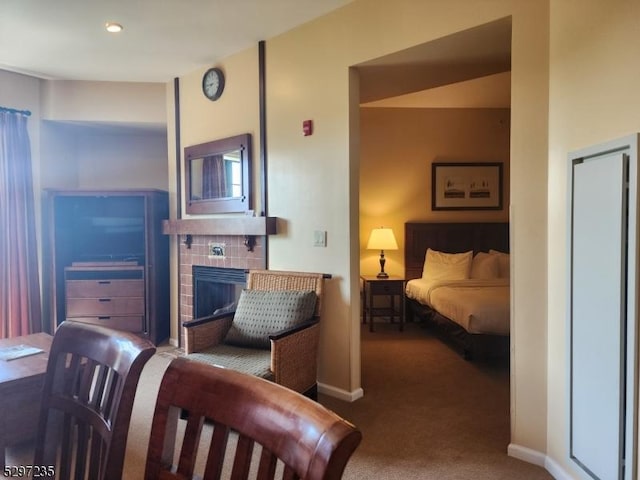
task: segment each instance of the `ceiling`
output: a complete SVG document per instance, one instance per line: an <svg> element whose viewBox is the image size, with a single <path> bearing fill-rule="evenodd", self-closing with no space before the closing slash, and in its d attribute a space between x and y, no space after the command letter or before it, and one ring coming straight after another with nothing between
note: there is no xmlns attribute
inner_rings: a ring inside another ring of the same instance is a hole
<svg viewBox="0 0 640 480"><path fill-rule="evenodd" d="M213 65L224 58L348 4L353 0L120 0L98 1L58 0L0 0L0 69L48 79L149 82L165 83L198 69ZM360 75L361 102L364 106L383 107L460 108L464 107L489 108L508 107L510 102L511 18L504 18L356 65ZM110 21L121 23L125 29L119 34L108 34L104 25Z"/></svg>
<svg viewBox="0 0 640 480"><path fill-rule="evenodd" d="M496 108L510 105L511 35L511 17L507 17L468 29L365 62L355 67L359 70L361 104L374 107L393 106L431 108Z"/></svg>
<svg viewBox="0 0 640 480"><path fill-rule="evenodd" d="M371 108L375 107L380 108L510 108L511 100L510 89L511 75L508 71L502 73L494 74L446 85L370 102L361 103L362 107Z"/></svg>
<svg viewBox="0 0 640 480"><path fill-rule="evenodd" d="M212 65L224 58L348 4L350 0L67 0L1 0L0 5L0 69L16 72L47 79L153 82L165 83L202 67ZM119 22L125 29L119 34L109 34L105 28L106 22Z"/></svg>

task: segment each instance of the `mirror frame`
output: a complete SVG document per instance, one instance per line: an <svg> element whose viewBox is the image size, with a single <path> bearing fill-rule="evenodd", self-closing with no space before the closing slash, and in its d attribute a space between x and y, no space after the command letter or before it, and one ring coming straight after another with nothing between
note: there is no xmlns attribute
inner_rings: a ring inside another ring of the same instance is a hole
<svg viewBox="0 0 640 480"><path fill-rule="evenodd" d="M190 146L184 148L185 197L186 214L232 213L245 212L250 209L252 197L250 180L252 155L251 150L251 134L243 134L236 136L230 137L201 144ZM240 150L242 186L242 195L238 197L230 197L206 199L193 199L191 193L191 169L192 161L210 156L236 150Z"/></svg>

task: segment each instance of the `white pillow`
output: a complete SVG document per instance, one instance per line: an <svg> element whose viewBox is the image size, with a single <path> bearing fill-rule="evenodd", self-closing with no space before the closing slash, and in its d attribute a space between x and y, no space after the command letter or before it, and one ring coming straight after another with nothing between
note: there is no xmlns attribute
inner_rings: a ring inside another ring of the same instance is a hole
<svg viewBox="0 0 640 480"><path fill-rule="evenodd" d="M473 258L471 265L470 279L494 279L499 278L499 255L491 254L484 252L478 252Z"/></svg>
<svg viewBox="0 0 640 480"><path fill-rule="evenodd" d="M423 269L423 278L430 280L457 280L468 279L470 270L473 251L453 254L433 250L428 248L425 257L425 261Z"/></svg>
<svg viewBox="0 0 640 480"><path fill-rule="evenodd" d="M498 259L498 263L499 275L500 278L510 278L510 254L491 249L489 252L491 255L495 255Z"/></svg>

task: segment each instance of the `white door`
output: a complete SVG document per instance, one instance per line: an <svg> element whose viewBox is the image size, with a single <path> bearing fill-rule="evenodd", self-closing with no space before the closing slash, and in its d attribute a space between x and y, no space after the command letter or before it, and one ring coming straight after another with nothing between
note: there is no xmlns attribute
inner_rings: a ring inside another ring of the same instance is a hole
<svg viewBox="0 0 640 480"><path fill-rule="evenodd" d="M628 295L628 288L635 290L635 247L629 250L629 224L635 229L635 215L629 220L629 194L628 185L630 158L628 149L611 149L609 145L600 152L571 159L570 170L571 179L569 260L569 364L570 386L569 416L570 424L569 452L571 458L588 478L607 480L631 478L636 466L624 462L635 439L632 419L635 415L635 340L629 339L629 332L635 332L635 294Z"/></svg>

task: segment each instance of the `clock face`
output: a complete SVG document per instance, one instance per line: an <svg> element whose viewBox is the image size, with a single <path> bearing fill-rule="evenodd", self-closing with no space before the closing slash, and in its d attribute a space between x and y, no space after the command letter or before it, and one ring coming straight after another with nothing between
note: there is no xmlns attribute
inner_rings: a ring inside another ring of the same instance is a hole
<svg viewBox="0 0 640 480"><path fill-rule="evenodd" d="M202 86L203 92L206 97L211 100L217 100L221 95L224 88L224 76L221 70L217 68L211 68L204 74L202 82Z"/></svg>

